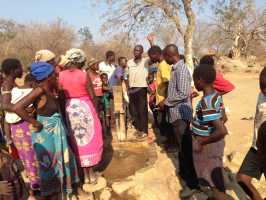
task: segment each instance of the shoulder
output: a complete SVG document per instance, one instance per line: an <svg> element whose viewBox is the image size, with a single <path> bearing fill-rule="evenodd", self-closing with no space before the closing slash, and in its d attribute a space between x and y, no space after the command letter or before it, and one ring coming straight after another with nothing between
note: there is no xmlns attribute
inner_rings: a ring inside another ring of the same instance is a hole
<svg viewBox="0 0 266 200"><path fill-rule="evenodd" d="M4 82L2 84L1 90L7 92L9 91L10 93L11 91L14 86L14 85L11 81L7 80L4 80Z"/></svg>
<svg viewBox="0 0 266 200"><path fill-rule="evenodd" d="M106 67L106 63L103 61L99 63L99 68L101 69Z"/></svg>
<svg viewBox="0 0 266 200"><path fill-rule="evenodd" d="M204 104L205 102L206 109L220 109L222 102L223 104L222 97L216 92L213 94L203 98L204 100Z"/></svg>
<svg viewBox="0 0 266 200"><path fill-rule="evenodd" d="M164 60L162 61L158 64L158 67L165 67L170 68L172 66L170 65Z"/></svg>
<svg viewBox="0 0 266 200"><path fill-rule="evenodd" d="M144 57L143 59L142 57L142 61L145 67L149 67L150 65L150 59L148 57Z"/></svg>
<svg viewBox="0 0 266 200"><path fill-rule="evenodd" d="M133 58L129 60L128 61L127 63L129 66L135 63Z"/></svg>

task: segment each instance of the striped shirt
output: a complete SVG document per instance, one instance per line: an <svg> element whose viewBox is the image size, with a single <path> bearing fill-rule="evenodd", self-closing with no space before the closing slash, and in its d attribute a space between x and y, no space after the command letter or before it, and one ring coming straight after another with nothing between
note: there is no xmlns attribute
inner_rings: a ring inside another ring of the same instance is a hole
<svg viewBox="0 0 266 200"><path fill-rule="evenodd" d="M189 71L187 67L184 63L182 59L179 62L172 66L171 76L168 87L168 95L164 103L169 107L170 117L170 121L171 123L179 119L190 121L192 120L192 108L190 96L191 92L191 85L192 79Z"/></svg>
<svg viewBox="0 0 266 200"><path fill-rule="evenodd" d="M192 125L192 130L194 134L202 136L209 136L215 129L215 128L210 122L217 120L222 118L222 105L223 107L222 97L216 92L214 92L214 93L204 97L199 101L196 107L196 114L193 120Z"/></svg>

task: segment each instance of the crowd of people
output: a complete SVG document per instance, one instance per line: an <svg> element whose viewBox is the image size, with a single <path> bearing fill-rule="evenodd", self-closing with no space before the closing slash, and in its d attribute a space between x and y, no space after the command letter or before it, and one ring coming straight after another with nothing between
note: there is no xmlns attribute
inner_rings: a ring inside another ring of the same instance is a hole
<svg viewBox="0 0 266 200"><path fill-rule="evenodd" d="M90 196L90 188L103 177L94 171L94 167L98 165L102 158L105 138L113 134L114 114L114 100L112 90L113 86L123 86L124 106L130 116L130 121L136 130L134 135L137 141L146 141L150 143L155 141L154 134L148 129L148 110L152 110L154 121L153 127L158 129L161 135L165 137L164 150L168 153L178 153L179 163L179 175L182 186L197 190L206 187L211 188L215 199L224 200L228 199L223 178L223 155L225 144L224 139L227 133L226 123L227 119L222 96L234 89L234 85L224 78L221 72L217 68L216 58L214 54L204 55L195 67L194 72L190 71L183 56L179 54L178 47L174 44L169 44L162 50L159 46L155 45L153 37L147 37L151 45L145 58L143 45L135 45L133 52L133 58L129 60L124 57L119 57L116 64L116 54L112 51L106 51L105 60L101 62L93 58L88 58L81 49L70 49L63 56L57 57L51 50L41 50L36 53L34 61L29 67L22 86L16 84L16 78L23 78L23 69L20 61L15 58L8 58L3 61L1 67L2 78L1 85L1 101L3 113L3 121L1 130L0 161L0 199L7 200L30 199L81 199ZM251 182L252 178L260 178L262 174L266 175L266 123L264 117L266 101L266 67L260 73L260 87L261 91L258 98L253 145L245 158L237 176L239 183L251 199L258 200L263 199ZM202 91L202 95L193 112L192 101ZM20 174L24 169L25 175Z"/></svg>

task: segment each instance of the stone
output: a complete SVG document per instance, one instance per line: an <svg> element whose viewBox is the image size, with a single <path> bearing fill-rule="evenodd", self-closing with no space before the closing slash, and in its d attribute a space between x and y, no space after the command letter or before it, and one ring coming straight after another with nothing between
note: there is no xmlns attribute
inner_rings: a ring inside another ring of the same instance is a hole
<svg viewBox="0 0 266 200"><path fill-rule="evenodd" d="M87 183L83 185L83 190L86 192L90 193L98 191L103 189L107 186L107 182L105 178L103 177L98 177L97 179L97 183L95 184L91 184Z"/></svg>
<svg viewBox="0 0 266 200"><path fill-rule="evenodd" d="M103 190L100 195L99 199L102 200L110 200L112 195L111 193L111 189L110 188L107 188L103 189Z"/></svg>
<svg viewBox="0 0 266 200"><path fill-rule="evenodd" d="M112 184L112 188L115 193L119 195L120 195L130 189L134 187L135 186L135 182L131 180L127 180L125 181L119 182L115 182Z"/></svg>

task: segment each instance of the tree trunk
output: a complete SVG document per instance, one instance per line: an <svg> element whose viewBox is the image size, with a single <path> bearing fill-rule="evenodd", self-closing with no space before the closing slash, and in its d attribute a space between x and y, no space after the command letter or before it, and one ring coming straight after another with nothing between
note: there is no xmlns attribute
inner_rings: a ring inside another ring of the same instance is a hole
<svg viewBox="0 0 266 200"><path fill-rule="evenodd" d="M182 0L184 8L188 23L186 29L184 36L184 48L185 52L184 54L186 61L187 64L190 69L193 69L194 65L193 64L193 51L192 47L193 39L193 35L195 28L195 15L192 9L192 4L191 6L192 0Z"/></svg>

